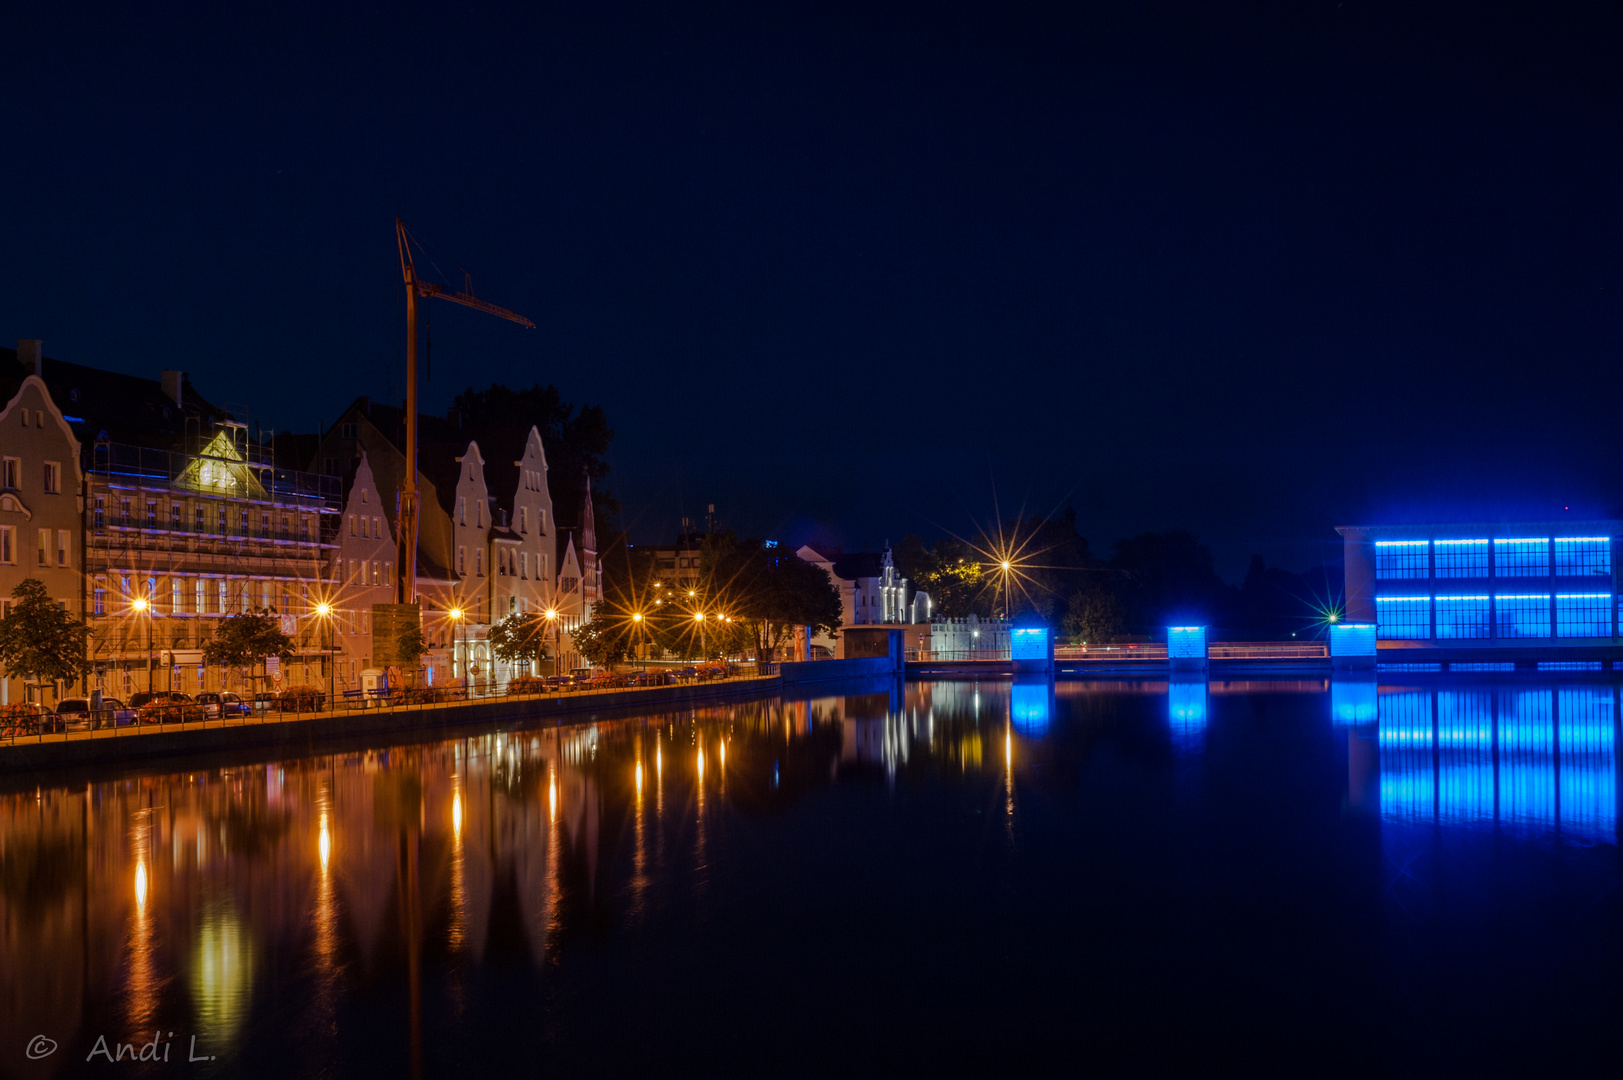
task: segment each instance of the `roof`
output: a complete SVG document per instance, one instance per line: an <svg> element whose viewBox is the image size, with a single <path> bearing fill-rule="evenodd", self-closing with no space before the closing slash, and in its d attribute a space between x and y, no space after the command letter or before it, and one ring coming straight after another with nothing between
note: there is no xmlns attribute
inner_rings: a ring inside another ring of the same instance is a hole
<svg viewBox="0 0 1623 1080"><path fill-rule="evenodd" d="M840 554L833 559L833 575L848 581L869 578L878 578L882 576L883 553L860 552Z"/></svg>
<svg viewBox="0 0 1623 1080"><path fill-rule="evenodd" d="M1374 533L1393 538L1431 539L1439 532L1448 532L1471 537L1507 537L1524 534L1575 536L1584 535L1623 536L1623 519L1590 519L1586 520L1537 521L1459 522L1389 525L1336 525L1336 531L1344 537L1352 536L1361 537Z"/></svg>
<svg viewBox="0 0 1623 1080"><path fill-rule="evenodd" d="M172 397L164 392L160 380L84 366L46 357L42 375L55 403L87 450L104 433L111 442L168 450L185 450L189 416L192 420L190 435L211 436L215 422L229 419L228 410L201 397L183 376L181 406L177 408ZM31 371L21 363L15 349L0 347L0 400L10 400Z"/></svg>

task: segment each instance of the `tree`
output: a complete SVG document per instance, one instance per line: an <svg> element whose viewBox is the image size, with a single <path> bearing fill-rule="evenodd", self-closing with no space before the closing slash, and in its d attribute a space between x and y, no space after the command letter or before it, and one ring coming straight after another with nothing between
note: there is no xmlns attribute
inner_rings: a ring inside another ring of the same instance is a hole
<svg viewBox="0 0 1623 1080"><path fill-rule="evenodd" d="M0 663L10 676L45 683L78 681L90 668L85 646L90 631L83 619L70 615L49 597L45 584L38 579L30 577L23 580L12 592L12 610L0 623Z"/></svg>
<svg viewBox="0 0 1623 1080"><path fill-rule="evenodd" d="M1099 585L1077 591L1070 599L1063 623L1064 632L1075 643L1107 643L1117 640L1125 631L1125 612L1120 602L1109 589Z"/></svg>
<svg viewBox="0 0 1623 1080"><path fill-rule="evenodd" d="M632 625L625 620L615 618L603 609L598 609L592 618L575 629L571 634L575 650L593 666L606 668L623 661L629 656L634 640Z"/></svg>
<svg viewBox="0 0 1623 1080"><path fill-rule="evenodd" d="M804 627L832 636L841 626L842 606L840 597L827 572L780 548L769 547L761 540L736 541L729 532L707 539L701 558L701 574L715 600L715 610L741 624L754 640L758 658L767 658L791 639L796 627ZM714 636L718 644L727 642L728 624L723 623ZM709 645L709 638L701 632L700 641Z"/></svg>
<svg viewBox="0 0 1623 1080"><path fill-rule="evenodd" d="M293 657L294 639L281 631L279 621L271 609L262 608L255 611L234 615L222 620L203 649L204 662L224 667L247 668L257 662L263 663L269 656L277 656L284 663L290 663Z"/></svg>
<svg viewBox="0 0 1623 1080"><path fill-rule="evenodd" d="M488 638L493 654L498 660L508 663L526 663L532 660L540 660L544 655L545 647L551 636L551 623L538 612L512 613L490 626Z"/></svg>
<svg viewBox="0 0 1623 1080"><path fill-rule="evenodd" d="M396 642L397 653L402 664L414 667L429 648L420 626L408 626L398 634Z"/></svg>

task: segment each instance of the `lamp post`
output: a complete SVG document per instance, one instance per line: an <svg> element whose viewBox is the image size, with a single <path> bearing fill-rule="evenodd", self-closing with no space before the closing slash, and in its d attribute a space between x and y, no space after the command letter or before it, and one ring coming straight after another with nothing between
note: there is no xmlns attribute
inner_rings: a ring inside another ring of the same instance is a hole
<svg viewBox="0 0 1623 1080"><path fill-rule="evenodd" d="M148 680L147 692L149 696L154 692L153 679L152 648L152 618L150 601L144 597L137 597L131 603L131 608L140 616L145 617L147 632L147 641L146 656Z"/></svg>
<svg viewBox="0 0 1623 1080"><path fill-rule="evenodd" d="M334 692L332 668L333 664L332 658L331 607L327 602L318 602L315 608L315 613L321 621L321 625L325 634L323 679L327 682L327 689L330 696Z"/></svg>
<svg viewBox="0 0 1623 1080"><path fill-rule="evenodd" d="M553 636L554 651L553 655L554 679L560 675L560 664L558 636L558 611L554 608L548 608L543 612Z"/></svg>
<svg viewBox="0 0 1623 1080"><path fill-rule="evenodd" d="M463 610L459 607L452 607L447 613L453 624L453 677L455 677L459 664L458 657L460 623L463 617ZM461 676L466 698L466 691L468 683L466 663L464 659L461 663Z"/></svg>

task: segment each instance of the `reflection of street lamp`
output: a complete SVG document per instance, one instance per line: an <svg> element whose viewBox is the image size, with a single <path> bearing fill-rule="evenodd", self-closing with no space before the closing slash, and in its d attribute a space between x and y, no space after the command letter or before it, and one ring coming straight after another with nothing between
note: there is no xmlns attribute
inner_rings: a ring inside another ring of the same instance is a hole
<svg viewBox="0 0 1623 1080"><path fill-rule="evenodd" d="M152 635L152 628L151 605L148 599L144 597L137 597L131 603L131 608L137 615L145 617L147 628L147 662L148 684L147 691L149 695L153 692Z"/></svg>
<svg viewBox="0 0 1623 1080"><path fill-rule="evenodd" d="M458 649L460 622L464 616L461 608L455 607L448 610L447 614L453 623L453 677L455 677L458 665L457 653ZM465 659L461 662L462 680L465 691L467 686L467 667Z"/></svg>

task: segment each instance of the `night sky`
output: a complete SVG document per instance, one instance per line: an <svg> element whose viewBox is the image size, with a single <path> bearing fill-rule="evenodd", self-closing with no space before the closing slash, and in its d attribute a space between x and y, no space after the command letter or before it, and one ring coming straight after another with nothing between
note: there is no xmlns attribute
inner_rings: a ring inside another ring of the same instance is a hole
<svg viewBox="0 0 1623 1080"><path fill-rule="evenodd" d="M556 383L570 400L602 404L616 430L611 483L636 541L660 539L714 501L724 524L748 533L863 543L973 529L994 506L1045 513L1071 502L1097 553L1128 532L1183 527L1207 539L1231 579L1254 551L1295 570L1340 553L1332 526L1365 520L1617 513L1623 225L1623 42L1616 5L1523 5L1520 11L1371 4L794 4L397 5L23 5L0 14L5 163L0 173L0 340L42 337L49 357L155 376L179 366L209 398L244 403L264 425L323 428L357 395L401 396L405 306L392 228L397 214L427 243L445 277L536 320L534 331L434 301L431 412L469 385Z"/></svg>

